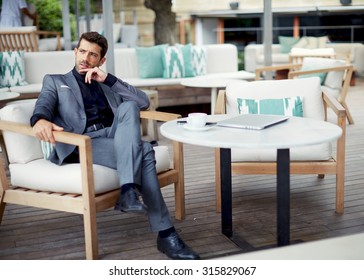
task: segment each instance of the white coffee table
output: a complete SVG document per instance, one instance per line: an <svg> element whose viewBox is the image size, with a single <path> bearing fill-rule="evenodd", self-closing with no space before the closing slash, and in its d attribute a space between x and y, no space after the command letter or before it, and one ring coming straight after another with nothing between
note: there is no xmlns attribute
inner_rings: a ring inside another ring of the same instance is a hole
<svg viewBox="0 0 364 280"><path fill-rule="evenodd" d="M170 139L184 143L209 147L220 148L221 155L220 159L221 173L221 202L222 206L221 217L222 233L229 237L232 237L232 203L231 160L231 148L272 148L277 149L277 238L278 246L289 245L290 220L289 216L290 210L290 178L289 167L290 161L289 152L289 148L313 145L333 141L340 137L342 133L341 128L334 124L323 121L305 118L291 117L288 121L268 128L263 130L248 130L213 126L211 129L203 131L192 131L184 129L182 125L178 124L176 120L167 122L161 125L160 130L161 134ZM209 122L214 122L233 116L225 115L211 115L207 117Z"/></svg>

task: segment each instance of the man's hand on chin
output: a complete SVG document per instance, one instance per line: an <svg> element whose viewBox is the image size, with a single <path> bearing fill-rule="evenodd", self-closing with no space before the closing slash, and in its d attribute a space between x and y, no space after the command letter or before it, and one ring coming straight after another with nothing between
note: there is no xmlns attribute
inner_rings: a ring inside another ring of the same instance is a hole
<svg viewBox="0 0 364 280"><path fill-rule="evenodd" d="M107 74L98 67L93 67L95 68L89 68L81 69L79 70L80 74L86 74L85 77L85 83L91 83L92 80L103 83L105 80L107 76Z"/></svg>

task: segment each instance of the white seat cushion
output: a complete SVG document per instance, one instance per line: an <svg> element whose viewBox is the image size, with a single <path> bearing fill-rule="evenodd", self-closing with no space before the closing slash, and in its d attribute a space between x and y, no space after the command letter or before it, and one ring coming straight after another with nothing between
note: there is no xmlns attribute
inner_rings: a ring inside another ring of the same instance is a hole
<svg viewBox="0 0 364 280"><path fill-rule="evenodd" d="M226 110L228 114L239 115L237 98L252 99L263 99L282 98L300 96L302 99L303 117L307 117L320 120L324 120L324 111L320 81L318 77L289 80L259 81L246 83L239 81L233 81L228 84L226 88ZM292 148L290 151L291 160L295 161L314 160L326 160L332 157L332 147L330 142L323 144L299 148ZM232 162L243 161L276 161L276 149L232 149Z"/></svg>
<svg viewBox="0 0 364 280"><path fill-rule="evenodd" d="M13 185L39 190L56 192L81 193L81 181L80 164L67 164L60 166L43 159L40 141L33 137L21 135L9 132L4 132L4 139L6 146L10 163L9 166L11 181ZM24 100L10 103L0 110L0 119L5 120L28 124L33 111L36 100ZM93 165L94 171L94 175L95 193L101 193L119 188L118 176L116 170L95 164ZM156 169L158 173L168 170L172 166L167 145L154 147L156 162Z"/></svg>

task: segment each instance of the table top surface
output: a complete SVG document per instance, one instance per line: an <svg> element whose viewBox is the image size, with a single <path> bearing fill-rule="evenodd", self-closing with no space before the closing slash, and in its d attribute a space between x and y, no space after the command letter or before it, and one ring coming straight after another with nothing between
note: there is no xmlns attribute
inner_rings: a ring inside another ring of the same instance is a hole
<svg viewBox="0 0 364 280"><path fill-rule="evenodd" d="M209 147L222 148L270 148L281 149L304 146L319 144L333 141L340 137L342 133L341 128L335 124L323 121L306 118L294 117L290 117L287 121L267 128L262 130L254 130L212 126L207 130L201 130L195 131L187 130L184 125L178 124L176 120L170 121L162 124L160 130L162 135L170 139L184 143ZM209 115L207 122L215 122L226 118L233 117L232 115Z"/></svg>
<svg viewBox="0 0 364 280"><path fill-rule="evenodd" d="M187 79L183 81L181 81L181 85L189 87L194 87L213 88L225 88L229 82L233 81L235 79L229 78L231 79L221 79L203 78L190 78L192 79Z"/></svg>
<svg viewBox="0 0 364 280"><path fill-rule="evenodd" d="M7 100L19 97L20 95L19 93L15 92L1 92L0 95L0 100Z"/></svg>
<svg viewBox="0 0 364 280"><path fill-rule="evenodd" d="M243 71L238 71L236 72L216 74L210 74L205 76L201 76L189 78L186 78L181 81L181 85L191 87L196 87L217 88L221 88L226 87L227 83L228 83L235 80L245 81L255 79L255 74L249 72Z"/></svg>

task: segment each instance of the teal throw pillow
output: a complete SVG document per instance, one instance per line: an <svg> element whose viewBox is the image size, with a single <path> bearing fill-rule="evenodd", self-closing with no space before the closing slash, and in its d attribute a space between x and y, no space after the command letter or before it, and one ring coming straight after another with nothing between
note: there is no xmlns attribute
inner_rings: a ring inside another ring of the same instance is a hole
<svg viewBox="0 0 364 280"><path fill-rule="evenodd" d="M163 75L164 78L181 78L185 76L185 67L183 55L182 50L180 47L176 46L167 46L161 51L163 52L162 56L163 68L164 68Z"/></svg>
<svg viewBox="0 0 364 280"><path fill-rule="evenodd" d="M165 45L159 45L151 47L137 47L136 50L139 78L159 78L163 77L163 76L162 49L168 45L164 44Z"/></svg>
<svg viewBox="0 0 364 280"><path fill-rule="evenodd" d="M304 78L315 77L319 77L320 79L320 84L323 85L327 75L327 72L323 72L319 73L307 74L298 76L298 78ZM300 71L313 70L318 69L320 68L311 67L307 67L303 66L300 70Z"/></svg>
<svg viewBox="0 0 364 280"><path fill-rule="evenodd" d="M237 98L238 110L239 114L266 114L275 115L294 116L301 117L303 116L302 97L298 96L293 97L289 97L276 99L249 99Z"/></svg>
<svg viewBox="0 0 364 280"><path fill-rule="evenodd" d="M290 53L290 52L292 48L300 39L300 38L291 37L283 36L279 36L278 39L279 39L280 49L280 53Z"/></svg>
<svg viewBox="0 0 364 280"><path fill-rule="evenodd" d="M1 61L0 66L0 87L9 87L26 85L28 84L25 79L24 53L23 51L18 51L14 52L3 52Z"/></svg>
<svg viewBox="0 0 364 280"><path fill-rule="evenodd" d="M181 48L183 56L184 63L185 69L184 73L184 77L194 77L195 75L194 68L193 70L192 55L192 44L183 45L177 44L178 47Z"/></svg>
<svg viewBox="0 0 364 280"><path fill-rule="evenodd" d="M194 76L206 75L207 71L206 70L206 59L207 57L206 50L204 47L200 46L192 46L192 63L194 74Z"/></svg>

